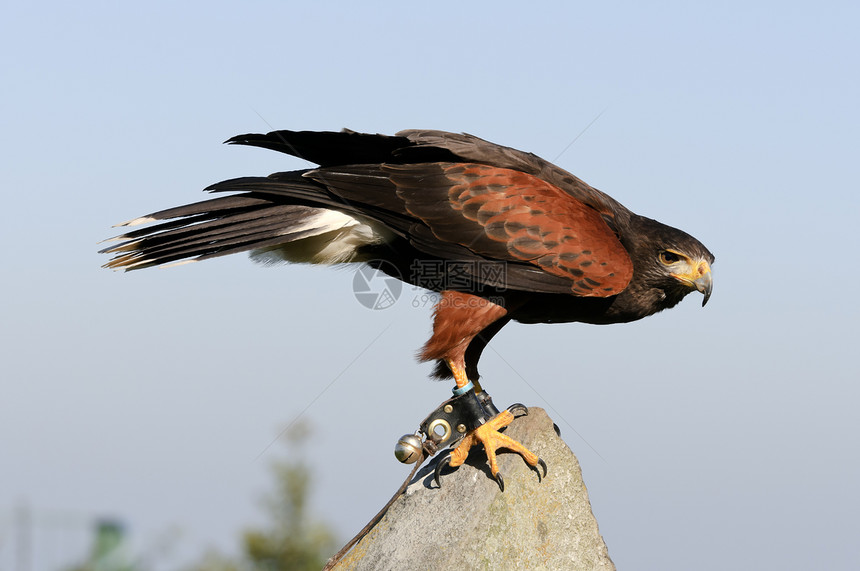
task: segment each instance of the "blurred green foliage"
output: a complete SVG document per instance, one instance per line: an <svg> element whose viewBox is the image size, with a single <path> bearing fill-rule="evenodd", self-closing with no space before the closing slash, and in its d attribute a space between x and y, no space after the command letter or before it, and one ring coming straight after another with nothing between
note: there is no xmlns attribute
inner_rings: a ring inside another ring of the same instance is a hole
<svg viewBox="0 0 860 571"><path fill-rule="evenodd" d="M297 423L284 434L288 452L285 459L273 463L274 488L262 499L268 517L264 525L244 531L241 535L239 556L229 556L214 550L205 553L197 563L186 571L319 571L339 546L330 527L314 519L309 512L309 501L312 479L311 471L303 461L302 446L310 436L310 429L303 423ZM110 520L97 521L93 545L86 561L66 571L140 571L150 568L148 556L153 557L151 551L138 558L131 556L122 523Z"/></svg>
<svg viewBox="0 0 860 571"><path fill-rule="evenodd" d="M308 438L311 431L304 424L298 423L286 433L289 453L286 460L277 461L273 466L274 488L263 500L268 514L268 521L265 526L246 530L241 537L241 554L234 558L214 552L206 553L199 563L188 571L319 571L339 546L330 527L315 520L308 512L308 502L311 489L311 471L302 461L301 446Z"/></svg>
<svg viewBox="0 0 860 571"><path fill-rule="evenodd" d="M86 562L72 568L68 571L134 571L138 568L131 560L125 542L125 533L123 525L119 521L107 520L96 521L95 539L89 556Z"/></svg>

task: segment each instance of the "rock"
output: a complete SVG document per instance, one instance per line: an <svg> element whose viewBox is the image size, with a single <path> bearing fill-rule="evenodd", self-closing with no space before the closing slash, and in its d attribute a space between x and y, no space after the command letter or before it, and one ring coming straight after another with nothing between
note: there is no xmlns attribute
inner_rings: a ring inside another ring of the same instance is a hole
<svg viewBox="0 0 860 571"><path fill-rule="evenodd" d="M433 469L441 454L419 472L408 488L392 505L386 514L334 569L339 570L373 571L454 569L615 570L593 515L577 458L553 429L553 422L541 408L531 408L528 415L515 420L504 432L544 459L548 466L548 475L539 483L537 473L526 465L519 455L502 451L498 455L500 469L505 479L505 491L501 492L495 480L491 478L485 455L474 450L466 464L453 471L443 471L441 490L433 480Z"/></svg>

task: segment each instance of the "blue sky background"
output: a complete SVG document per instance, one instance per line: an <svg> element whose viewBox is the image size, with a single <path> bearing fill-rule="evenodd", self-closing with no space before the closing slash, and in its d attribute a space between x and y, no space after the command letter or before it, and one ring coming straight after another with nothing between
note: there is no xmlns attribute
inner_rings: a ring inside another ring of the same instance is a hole
<svg viewBox="0 0 860 571"><path fill-rule="evenodd" d="M465 131L551 159L638 212L691 232L715 252L715 293L704 310L697 295L667 313L621 327L508 325L482 359L485 385L498 404L518 401L547 408L581 462L594 509L611 556L620 569L852 569L860 567L857 346L857 265L860 9L851 2L601 3L272 3L82 3L7 3L0 18L2 242L0 366L0 569L11 569L16 558L15 513L27 505L35 519L33 571L55 569L87 548L89 518L114 515L128 523L135 551L163 551L154 567L173 570L210 547L234 551L239 530L262 520L259 499L269 482L269 465L285 452L273 439L299 414L315 430L306 457L316 474L314 509L345 538L358 530L395 489L407 471L392 458L393 444L450 393L448 385L426 381L430 366L414 364L413 354L430 333L430 311L408 287L394 308L370 312L352 297L353 269L255 266L243 255L179 268L122 274L101 270L97 242L112 235L111 225L149 212L203 198L200 189L222 179L305 167L307 163L264 150L220 145L231 135L282 128L392 132L409 127ZM600 118L563 154L562 150L599 114Z"/></svg>

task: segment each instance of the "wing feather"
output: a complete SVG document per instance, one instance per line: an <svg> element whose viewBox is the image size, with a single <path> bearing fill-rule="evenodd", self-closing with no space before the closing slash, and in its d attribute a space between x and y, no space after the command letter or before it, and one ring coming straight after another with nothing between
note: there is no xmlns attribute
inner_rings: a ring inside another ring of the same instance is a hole
<svg viewBox="0 0 860 571"><path fill-rule="evenodd" d="M569 280L570 291L578 296L609 297L624 290L632 277L633 267L629 255L601 213L547 182L527 173L487 165L438 163L418 165L385 165L384 170L388 171L408 212L425 223L439 240L460 245L475 253L492 259L528 263L547 274Z"/></svg>

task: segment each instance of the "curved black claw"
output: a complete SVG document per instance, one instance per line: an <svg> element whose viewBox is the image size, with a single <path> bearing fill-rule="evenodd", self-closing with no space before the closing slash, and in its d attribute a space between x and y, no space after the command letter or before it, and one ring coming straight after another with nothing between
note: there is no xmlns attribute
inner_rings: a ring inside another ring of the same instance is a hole
<svg viewBox="0 0 860 571"><path fill-rule="evenodd" d="M540 482L542 481L542 477L538 468L539 465L543 470L543 477L547 477L546 476L548 472L547 466L544 460L538 457L538 462L536 466L531 466L531 468L535 470L538 476Z"/></svg>
<svg viewBox="0 0 860 571"><path fill-rule="evenodd" d="M521 403L515 403L506 408L508 411L512 413L515 417L528 415L528 408ZM518 414L519 411L522 414Z"/></svg>
<svg viewBox="0 0 860 571"><path fill-rule="evenodd" d="M441 488L441 480L440 478L442 470L445 466L449 465L451 453L450 450L444 453L440 458L435 468L434 473L434 480L438 487Z"/></svg>
<svg viewBox="0 0 860 571"><path fill-rule="evenodd" d="M496 474L495 473L494 477L498 484L501 492L504 492L504 480L501 473L500 472Z"/></svg>

